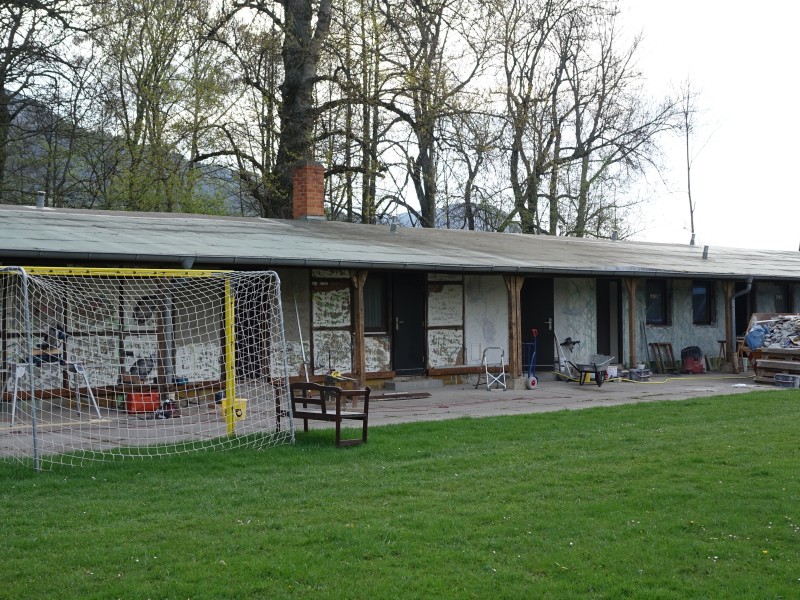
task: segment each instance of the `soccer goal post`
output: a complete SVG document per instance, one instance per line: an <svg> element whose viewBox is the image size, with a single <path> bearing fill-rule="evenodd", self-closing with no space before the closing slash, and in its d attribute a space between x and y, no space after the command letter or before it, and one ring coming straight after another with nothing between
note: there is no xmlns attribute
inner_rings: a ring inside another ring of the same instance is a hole
<svg viewBox="0 0 800 600"><path fill-rule="evenodd" d="M294 430L289 408L288 375L279 279L273 271L254 272L185 270L6 267L0 269L0 457L32 462L36 469L55 463L78 464L84 461L159 456L204 449L223 449L245 446L260 447L293 442Z"/></svg>

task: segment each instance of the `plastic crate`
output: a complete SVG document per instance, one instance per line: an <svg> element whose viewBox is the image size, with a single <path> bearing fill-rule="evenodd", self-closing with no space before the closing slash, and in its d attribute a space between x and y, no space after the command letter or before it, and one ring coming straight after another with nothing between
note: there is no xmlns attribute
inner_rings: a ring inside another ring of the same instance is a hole
<svg viewBox="0 0 800 600"><path fill-rule="evenodd" d="M156 392L149 392L147 393L128 393L126 399L126 408L127 412L132 414L154 412L160 407L160 395Z"/></svg>
<svg viewBox="0 0 800 600"><path fill-rule="evenodd" d="M782 374L776 374L774 377L775 385L779 387L790 388L800 388L800 375Z"/></svg>

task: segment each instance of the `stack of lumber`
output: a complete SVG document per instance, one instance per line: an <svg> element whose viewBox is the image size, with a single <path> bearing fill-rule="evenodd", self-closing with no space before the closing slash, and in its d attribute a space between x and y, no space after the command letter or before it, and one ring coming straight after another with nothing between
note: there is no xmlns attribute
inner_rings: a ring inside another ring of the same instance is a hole
<svg viewBox="0 0 800 600"><path fill-rule="evenodd" d="M757 324L763 326L767 331L761 347L754 349L750 356L756 374L755 381L759 383L775 384L775 374L800 375L800 315L794 314L772 314L768 315L754 315L749 328L748 332Z"/></svg>
<svg viewBox="0 0 800 600"><path fill-rule="evenodd" d="M758 383L775 384L774 378L776 374L789 374L800 375L800 350L794 349L762 348L756 354L758 355L755 361L755 377L754 381Z"/></svg>

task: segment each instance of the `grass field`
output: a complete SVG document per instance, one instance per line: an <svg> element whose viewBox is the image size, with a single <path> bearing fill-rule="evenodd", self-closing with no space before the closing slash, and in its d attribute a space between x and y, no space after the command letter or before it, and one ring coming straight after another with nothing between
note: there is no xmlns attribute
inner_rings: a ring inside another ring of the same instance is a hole
<svg viewBox="0 0 800 600"><path fill-rule="evenodd" d="M676 402L665 402L534 415L436 422L372 428L368 446L344 450L333 449L331 431L298 432L298 444L259 452L235 451L66 468L38 474L23 466L0 463L0 598L56 598L238 598L800 598L800 393L789 390Z"/></svg>

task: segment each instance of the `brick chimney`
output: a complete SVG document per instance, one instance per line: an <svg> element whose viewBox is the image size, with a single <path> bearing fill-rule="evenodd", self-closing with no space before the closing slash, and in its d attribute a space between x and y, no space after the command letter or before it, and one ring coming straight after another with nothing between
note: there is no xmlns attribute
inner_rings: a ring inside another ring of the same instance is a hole
<svg viewBox="0 0 800 600"><path fill-rule="evenodd" d="M293 193L292 198L293 209L292 213L293 219L302 220L322 220L326 218L324 207L324 168L321 163L310 161L301 161L294 165L291 172Z"/></svg>

